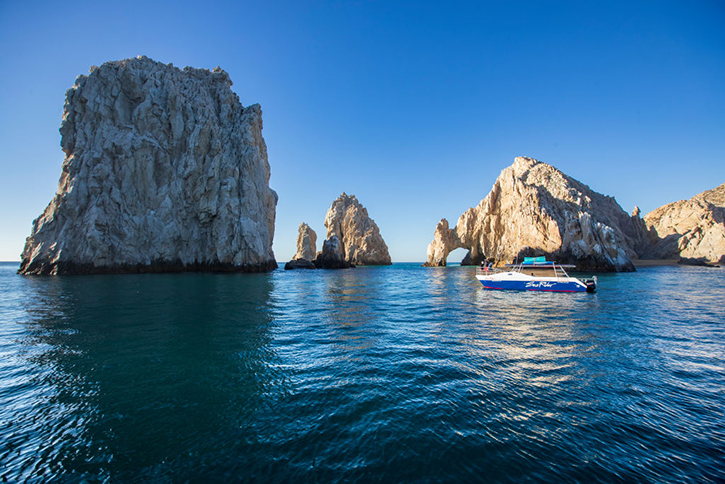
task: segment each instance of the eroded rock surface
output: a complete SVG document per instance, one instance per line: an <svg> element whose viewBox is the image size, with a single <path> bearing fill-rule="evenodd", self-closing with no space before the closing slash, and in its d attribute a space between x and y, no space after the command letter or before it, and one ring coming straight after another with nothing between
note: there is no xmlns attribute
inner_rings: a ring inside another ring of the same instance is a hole
<svg viewBox="0 0 725 484"><path fill-rule="evenodd" d="M646 253L646 257L652 259L674 259L681 258L688 263L716 263L725 264L725 183L713 189L703 192L689 199L670 203L652 211L645 216L644 221L651 234L652 246Z"/></svg>
<svg viewBox="0 0 725 484"><path fill-rule="evenodd" d="M644 234L635 219L622 210L614 198L596 193L587 186L545 163L526 157L517 157L512 165L501 172L490 192L477 206L466 211L459 218L455 228L450 229L445 218L436 227L434 238L428 248L426 266L445 266L448 253L458 248L469 249L465 263L478 264L484 260L492 259L502 264L531 255L545 255L562 263L575 263L580 270L625 271L635 270L631 260L638 257L636 248L646 243Z"/></svg>
<svg viewBox="0 0 725 484"><path fill-rule="evenodd" d="M327 230L327 241L331 242L327 255L323 244L322 259L318 256L318 260L322 263L327 260L335 260L340 256L348 265L391 265L391 260L388 249L374 220L370 218L367 211L354 196L344 193L334 201L327 213L324 224ZM319 268L327 267L319 264L316 259L315 264ZM332 242L335 237L338 242Z"/></svg>
<svg viewBox="0 0 725 484"><path fill-rule="evenodd" d="M316 257L316 248L317 234L309 225L303 222L300 225L298 229L297 246L297 251L294 257L295 260L304 259L311 261Z"/></svg>
<svg viewBox="0 0 725 484"><path fill-rule="evenodd" d="M316 244L317 236L315 231L307 224L303 222L298 228L297 247L296 253L292 260L285 264L285 270L300 269L316 269L314 262L316 255Z"/></svg>
<svg viewBox="0 0 725 484"><path fill-rule="evenodd" d="M20 273L41 274L198 270L261 271L277 267L272 248L277 195L269 186L270 170L262 129L262 113L259 105L243 106L231 88L232 82L227 73L217 67L212 71L187 67L183 70L142 57L106 63L77 78L74 86L67 91L61 129L61 146L65 154L58 191L42 215L35 220L23 252Z"/></svg>
<svg viewBox="0 0 725 484"><path fill-rule="evenodd" d="M340 240L337 235L333 235L323 242L323 248L314 261L315 268L328 269L338 269L349 268L355 266L346 259L342 242Z"/></svg>

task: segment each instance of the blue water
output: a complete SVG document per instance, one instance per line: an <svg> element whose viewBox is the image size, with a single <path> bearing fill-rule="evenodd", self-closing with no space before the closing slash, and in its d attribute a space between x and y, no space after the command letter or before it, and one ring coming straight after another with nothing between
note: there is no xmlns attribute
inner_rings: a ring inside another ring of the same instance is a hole
<svg viewBox="0 0 725 484"><path fill-rule="evenodd" d="M275 271L269 274L198 274L32 277L16 276L17 264L0 264L0 475L10 481L115 482L480 482L723 482L725 478L725 270L691 267L645 268L636 273L601 275L597 294L567 294L485 291L468 267L424 268L411 264L333 271Z"/></svg>

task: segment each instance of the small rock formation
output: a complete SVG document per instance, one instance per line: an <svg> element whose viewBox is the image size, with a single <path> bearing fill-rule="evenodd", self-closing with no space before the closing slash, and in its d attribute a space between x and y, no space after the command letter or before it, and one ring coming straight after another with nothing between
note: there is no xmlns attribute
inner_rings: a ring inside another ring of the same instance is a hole
<svg viewBox="0 0 725 484"><path fill-rule="evenodd" d="M621 271L634 271L632 259L637 258L636 248L644 243L644 233L634 220L617 203L615 199L595 192L585 185L547 164L528 157L517 157L512 165L501 172L489 194L478 205L462 214L455 227L450 229L445 218L438 223L433 240L428 248L426 266L445 266L448 254L454 249L465 248L470 250L463 262L470 264L478 264L491 258L502 264L533 255L545 255L562 263L575 263L580 270Z"/></svg>
<svg viewBox="0 0 725 484"><path fill-rule="evenodd" d="M93 66L89 75L79 76L67 92L61 129L61 146L65 154L58 191L42 215L33 222L32 232L26 241L19 274L42 274L138 272L192 270L266 271L277 267L272 249L277 195L269 186L270 172L265 141L262 136L262 113L259 105L242 106L227 73L217 67L212 71L187 67L183 70L142 57Z"/></svg>
<svg viewBox="0 0 725 484"><path fill-rule="evenodd" d="M285 264L284 268L285 270L306 269L314 269L316 268L315 264L311 261L306 259L293 259Z"/></svg>
<svg viewBox="0 0 725 484"><path fill-rule="evenodd" d="M670 203L654 210L645 216L644 221L651 235L652 247L644 254L647 259L674 259L683 258L682 262L694 264L725 264L725 183L713 189L703 192L689 199Z"/></svg>
<svg viewBox="0 0 725 484"><path fill-rule="evenodd" d="M295 260L305 259L311 261L315 258L316 252L316 246L317 236L315 231L307 224L303 222L298 228L297 247L297 251L294 257Z"/></svg>
<svg viewBox="0 0 725 484"><path fill-rule="evenodd" d="M293 259L285 265L285 270L300 269L314 269L316 268L313 262L316 254L316 244L317 236L315 231L304 222L298 227L297 247L297 251Z"/></svg>
<svg viewBox="0 0 725 484"><path fill-rule="evenodd" d="M354 267L345 257L343 245L337 235L333 235L323 242L322 250L317 256L314 262L315 267L326 269L340 269Z"/></svg>
<svg viewBox="0 0 725 484"><path fill-rule="evenodd" d="M354 195L347 196L344 192L332 204L327 213L324 224L327 229L327 239L323 245L323 249L317 257L314 264L319 268L329 268L333 266L336 268L342 264L347 266L364 265L391 265L391 260L387 246L384 241L375 222L368 216L368 212L358 201Z"/></svg>

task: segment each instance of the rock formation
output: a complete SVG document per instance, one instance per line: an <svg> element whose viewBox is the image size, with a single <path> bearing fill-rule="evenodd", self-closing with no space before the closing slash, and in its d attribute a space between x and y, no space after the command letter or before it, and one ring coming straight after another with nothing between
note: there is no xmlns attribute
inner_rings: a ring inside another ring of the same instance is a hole
<svg viewBox="0 0 725 484"><path fill-rule="evenodd" d="M284 267L285 270L306 269L316 269L315 264L311 261L307 259L293 259L287 262Z"/></svg>
<svg viewBox="0 0 725 484"><path fill-rule="evenodd" d="M343 245L337 235L333 235L323 242L322 250L317 256L314 262L315 267L327 269L340 269L353 267L356 266L346 259Z"/></svg>
<svg viewBox="0 0 725 484"><path fill-rule="evenodd" d="M316 252L316 246L317 236L315 231L307 224L303 222L298 228L297 247L297 251L294 257L295 260L304 259L311 261L315 258Z"/></svg>
<svg viewBox="0 0 725 484"><path fill-rule="evenodd" d="M272 249L277 194L269 188L270 171L262 129L260 105L242 106L227 73L217 67L212 71L187 67L183 70L142 57L93 66L89 75L77 77L74 87L67 91L61 128L61 146L65 154L58 191L42 215L35 220L23 252L20 274L43 274L197 270L261 271L277 267Z"/></svg>
<svg viewBox="0 0 725 484"><path fill-rule="evenodd" d="M478 205L462 214L455 227L450 229L445 218L438 223L433 240L428 248L427 266L444 266L448 255L453 249L464 248L470 250L463 262L475 265L490 258L502 264L533 255L544 255L563 263L575 263L580 270L625 271L635 270L631 260L637 257L636 248L645 244L644 232L637 223L638 217L630 217L617 203L614 198L602 195L551 166L531 158L517 157L512 165L502 171L489 194Z"/></svg>
<svg viewBox="0 0 725 484"><path fill-rule="evenodd" d="M323 249L315 261L315 265L320 268L340 265L339 259L348 265L391 265L391 260L387 246L384 241L375 222L368 216L368 212L358 201L354 195L349 196L343 193L332 204L327 213L324 224L327 230L327 239L323 245Z"/></svg>
<svg viewBox="0 0 725 484"><path fill-rule="evenodd" d="M688 200L682 200L665 205L647 214L644 220L651 236L652 246L645 254L646 259L681 259L687 263L716 263L725 264L725 183L716 188L699 194Z"/></svg>
<svg viewBox="0 0 725 484"><path fill-rule="evenodd" d="M315 231L304 222L298 227L297 247L297 251L293 259L285 265L285 270L298 269L314 269L316 268L313 262L316 254L316 244L317 236Z"/></svg>

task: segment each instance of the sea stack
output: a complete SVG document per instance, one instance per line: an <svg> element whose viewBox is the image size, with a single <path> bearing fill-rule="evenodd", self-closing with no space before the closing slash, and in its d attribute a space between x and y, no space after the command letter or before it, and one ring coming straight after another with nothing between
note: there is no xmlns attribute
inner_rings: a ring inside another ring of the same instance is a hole
<svg viewBox="0 0 725 484"><path fill-rule="evenodd" d="M298 229L297 246L297 250L293 259L285 264L285 270L298 269L314 269L316 268L313 262L316 254L316 244L317 236L315 231L307 224L303 222Z"/></svg>
<svg viewBox="0 0 725 484"><path fill-rule="evenodd" d="M183 70L142 57L106 63L77 78L73 87L67 91L61 128L61 146L65 154L58 191L42 215L35 220L23 252L19 274L78 274L201 270L224 271L267 271L277 267L272 249L277 195L269 186L270 172L266 145L262 135L262 111L257 103L243 108L227 73L217 67L212 71L187 67Z"/></svg>
<svg viewBox="0 0 725 484"><path fill-rule="evenodd" d="M388 249L374 220L370 218L367 211L360 203L354 195L348 195L343 192L332 204L326 215L324 224L327 230L327 239L323 244L322 251L316 256L315 265L319 268L337 268L361 265L391 265L391 260Z"/></svg>
<svg viewBox="0 0 725 484"><path fill-rule="evenodd" d="M689 199L670 203L654 210L643 218L650 235L653 246L644 254L647 259L681 259L681 262L691 264L725 264L725 183L713 189L703 192Z"/></svg>
<svg viewBox="0 0 725 484"><path fill-rule="evenodd" d="M520 260L525 256L544 255L561 263L573 263L581 270L614 271L634 271L632 260L638 257L635 248L644 243L644 233L633 218L621 208L615 199L595 192L582 183L564 174L552 166L529 157L517 157L512 165L501 172L490 192L478 205L462 214L454 228L449 228L447 220L442 219L436 227L434 239L429 246L426 266L445 266L448 254L454 249L464 248L469 250L463 264L478 264L485 260L494 260L499 264Z"/></svg>

